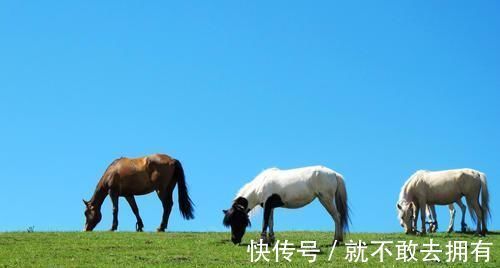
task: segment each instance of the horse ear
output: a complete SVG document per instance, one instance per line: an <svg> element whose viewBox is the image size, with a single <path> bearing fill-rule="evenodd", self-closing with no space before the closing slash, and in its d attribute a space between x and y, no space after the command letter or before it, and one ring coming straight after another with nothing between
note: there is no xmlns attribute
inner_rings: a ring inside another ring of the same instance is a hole
<svg viewBox="0 0 500 268"><path fill-rule="evenodd" d="M88 207L89 201L87 201L83 199L82 200L86 207L87 205Z"/></svg>
<svg viewBox="0 0 500 268"><path fill-rule="evenodd" d="M410 203L409 208L411 210L413 210L413 203Z"/></svg>
<svg viewBox="0 0 500 268"><path fill-rule="evenodd" d="M224 210L226 209L222 210L223 213L226 214L227 214L228 210Z"/></svg>
<svg viewBox="0 0 500 268"><path fill-rule="evenodd" d="M402 208L400 204L398 202L397 207L399 210L402 210Z"/></svg>

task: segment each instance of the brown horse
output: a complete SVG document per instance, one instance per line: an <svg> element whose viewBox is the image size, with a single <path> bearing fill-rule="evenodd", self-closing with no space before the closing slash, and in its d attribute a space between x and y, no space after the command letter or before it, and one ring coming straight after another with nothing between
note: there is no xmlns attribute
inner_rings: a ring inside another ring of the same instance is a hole
<svg viewBox="0 0 500 268"><path fill-rule="evenodd" d="M156 230L163 233L167 227L169 217L173 204L172 195L175 185L178 184L178 192L179 206L181 213L185 219L193 219L193 204L188 194L184 172L181 163L177 160L163 154L155 154L144 157L131 159L129 158L120 158L112 162L105 172L97 185L95 192L90 201L83 200L86 207L85 213L86 221L84 231L92 231L101 219L101 206L108 194L110 196L113 206L113 220L111 231L116 231L118 224L118 200L120 196L125 197L131 207L133 212L137 219L136 230L140 232L144 226L135 201L134 195L143 195L156 191L164 209L161 224Z"/></svg>

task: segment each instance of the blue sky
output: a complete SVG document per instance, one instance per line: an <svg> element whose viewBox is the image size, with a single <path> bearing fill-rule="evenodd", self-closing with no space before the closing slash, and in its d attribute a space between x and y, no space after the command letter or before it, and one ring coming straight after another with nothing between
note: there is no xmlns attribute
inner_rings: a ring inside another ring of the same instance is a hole
<svg viewBox="0 0 500 268"><path fill-rule="evenodd" d="M262 170L269 167L289 168L319 164L325 165L343 174L346 180L352 212L352 232L401 231L396 218L395 204L401 185L417 169L444 169L470 167L487 173L491 190L492 229L499 229L498 210L500 131L500 22L498 1L378 1L374 2L232 1L135 2L61 1L10 2L0 3L0 181L1 231L22 230L34 225L36 230L82 230L84 221L82 198L90 198L97 182L109 163L120 156L140 156L157 152L167 153L181 160L185 168L192 198L196 204L196 220L183 221L175 204L168 229L178 231L223 231L221 210L228 207L237 190ZM318 202L299 210L278 210L275 216L276 230L332 230L333 222ZM152 231L159 225L162 211L156 194L136 198L147 230ZM134 230L135 220L125 200L121 200L119 230ZM109 229L111 222L110 201L106 200L99 230ZM440 207L438 216L443 230L449 219L446 207ZM261 214L252 220L254 230L261 229Z"/></svg>

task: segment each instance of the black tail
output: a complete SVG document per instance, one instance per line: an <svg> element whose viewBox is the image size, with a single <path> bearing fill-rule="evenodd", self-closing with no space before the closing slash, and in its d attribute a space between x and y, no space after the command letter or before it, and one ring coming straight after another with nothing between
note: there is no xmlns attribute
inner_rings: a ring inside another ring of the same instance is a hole
<svg viewBox="0 0 500 268"><path fill-rule="evenodd" d="M188 191L185 180L185 176L183 168L180 162L177 159L175 163L174 177L177 181L178 192L179 208L183 217L188 220L194 218L194 213L193 203L188 194Z"/></svg>
<svg viewBox="0 0 500 268"><path fill-rule="evenodd" d="M337 209L341 217L342 230L346 231L350 230L349 229L349 225L350 221L347 194L345 183L342 177L337 175L338 188L337 189L335 196L335 201Z"/></svg>

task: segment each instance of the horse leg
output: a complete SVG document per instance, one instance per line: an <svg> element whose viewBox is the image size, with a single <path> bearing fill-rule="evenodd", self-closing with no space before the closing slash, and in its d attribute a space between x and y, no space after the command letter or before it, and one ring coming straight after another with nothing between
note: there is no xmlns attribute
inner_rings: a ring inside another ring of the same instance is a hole
<svg viewBox="0 0 500 268"><path fill-rule="evenodd" d="M467 230L467 224L465 223L466 211L466 206L462 203L461 199L458 199L456 202L457 204L460 208L462 213L461 224L461 232L465 233Z"/></svg>
<svg viewBox="0 0 500 268"><path fill-rule="evenodd" d="M270 220L273 209L268 206L266 201L264 210L264 214L263 219L262 229L261 236L262 242L267 244L271 241L268 240L267 234L267 230L269 225L269 220Z"/></svg>
<svg viewBox="0 0 500 268"><path fill-rule="evenodd" d="M482 219L481 223L482 221L482 235L485 236L488 231L486 225L486 216L483 212L483 209L482 212L482 216L481 221ZM482 210L482 207L481 208Z"/></svg>
<svg viewBox="0 0 500 268"><path fill-rule="evenodd" d="M133 212L136 217L137 222L136 223L136 231L141 232L143 231L143 227L144 227L141 217L140 218L138 207L135 200L134 196L127 196L126 199L128 202Z"/></svg>
<svg viewBox="0 0 500 268"><path fill-rule="evenodd" d="M274 229L273 231L274 223L274 216L273 218L274 212L274 207L271 211L269 219L269 242L270 244L274 244L275 240Z"/></svg>
<svg viewBox="0 0 500 268"><path fill-rule="evenodd" d="M418 218L420 210L420 208L419 204L415 203L414 204L414 210L413 227L413 231L416 232L417 232L418 222ZM425 229L425 225L424 223L424 227ZM425 213L423 214L425 215ZM425 218L425 216L423 217Z"/></svg>
<svg viewBox="0 0 500 268"><path fill-rule="evenodd" d="M452 203L448 205L449 209L450 216L450 220L447 232L449 233L453 232L454 223L455 219L455 216L456 212L453 203Z"/></svg>
<svg viewBox="0 0 500 268"><path fill-rule="evenodd" d="M264 213L262 230L261 237L264 243L270 243L270 240L267 239L267 229L269 225L271 214L273 214L273 210L274 208L283 206L284 204L282 201L280 196L276 194L272 194L266 201L264 205ZM273 240L274 238L274 232L273 234Z"/></svg>
<svg viewBox="0 0 500 268"><path fill-rule="evenodd" d="M110 231L114 231L117 230L118 222L118 204L119 196L116 192L112 191L110 191L109 194L112 202L113 208L113 217L112 226L110 230Z"/></svg>
<svg viewBox="0 0 500 268"><path fill-rule="evenodd" d="M435 205L430 205L428 206L429 208L431 213L432 219L431 226L430 224L429 232L434 233L438 229L438 225L437 216L435 209Z"/></svg>
<svg viewBox="0 0 500 268"><path fill-rule="evenodd" d="M478 197L466 196L467 203L469 207L470 212L472 218L473 216L474 212L477 217L476 222L477 220L476 233L478 235L482 234L481 229L481 224L483 216L482 213L481 207L478 201Z"/></svg>
<svg viewBox="0 0 500 268"><path fill-rule="evenodd" d="M323 195L320 195L319 198L321 204L323 205L334 221L335 225L334 241L336 240L339 242L343 242L343 227L341 221L341 217L336 207L336 204L334 204L334 198L328 198Z"/></svg>
<svg viewBox="0 0 500 268"><path fill-rule="evenodd" d="M172 192L168 193L166 192L168 191L158 191L158 196L162 203L163 208L163 212L162 221L160 225L157 229L158 232L164 232L168 225L169 215L170 215L173 204L172 196Z"/></svg>
<svg viewBox="0 0 500 268"><path fill-rule="evenodd" d="M430 207L430 206L429 204L426 208L426 216L428 217L428 221L427 222L429 225L429 232L431 232L433 225L434 220Z"/></svg>
<svg viewBox="0 0 500 268"><path fill-rule="evenodd" d="M425 212L426 208L426 203L421 202L419 206L420 208L421 215L420 215L422 227L421 225L421 234L424 235L426 234L426 228L425 224L426 214ZM419 215L414 216L417 218L418 216ZM418 213L418 210L417 211Z"/></svg>

